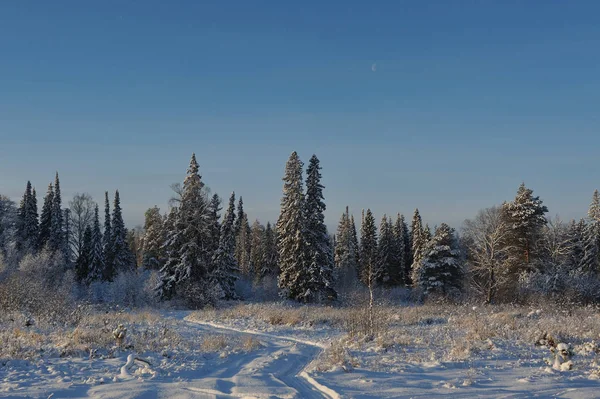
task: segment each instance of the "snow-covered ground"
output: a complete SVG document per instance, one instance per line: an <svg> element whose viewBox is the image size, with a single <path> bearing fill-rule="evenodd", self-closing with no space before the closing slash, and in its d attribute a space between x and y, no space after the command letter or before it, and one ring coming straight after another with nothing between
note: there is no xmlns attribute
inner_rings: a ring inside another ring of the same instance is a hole
<svg viewBox="0 0 600 399"><path fill-rule="evenodd" d="M362 315L359 311L314 307L303 308L274 305L241 305L232 309L192 312L165 312L137 321L135 316L123 319L129 332L123 349L104 348L85 356L83 350L94 344L54 352L44 344L26 356L28 360L5 359L0 360L0 398L58 398L67 397L132 398L174 397L179 398L217 398L237 397L260 398L378 398L451 396L456 397L548 397L597 398L600 386L596 344L598 317L593 310L583 310L574 314L544 318L544 313L505 309L485 310L455 307L450 310L432 308L391 308L376 314L387 322L375 338L352 333L345 318ZM570 339L572 367L555 365L554 356L545 345L536 345L536 334L552 324L552 320L562 324L551 333ZM27 340L42 340L31 333Z"/></svg>

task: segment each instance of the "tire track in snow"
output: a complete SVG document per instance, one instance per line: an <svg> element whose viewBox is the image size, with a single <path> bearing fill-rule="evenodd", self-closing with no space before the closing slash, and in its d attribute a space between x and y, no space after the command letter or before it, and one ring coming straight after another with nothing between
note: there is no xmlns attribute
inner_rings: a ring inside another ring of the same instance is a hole
<svg viewBox="0 0 600 399"><path fill-rule="evenodd" d="M313 396L316 392L320 393L323 397L331 399L341 399L341 396L334 390L318 382L306 372L306 367L327 347L322 343L285 336L281 336L277 335L253 330L236 328L212 322L195 320L185 316L184 320L191 323L208 327L215 329L256 336L273 340L290 342L307 346L318 349L316 353L304 364L300 364L289 370L277 379L282 380L285 384L295 389L303 397Z"/></svg>

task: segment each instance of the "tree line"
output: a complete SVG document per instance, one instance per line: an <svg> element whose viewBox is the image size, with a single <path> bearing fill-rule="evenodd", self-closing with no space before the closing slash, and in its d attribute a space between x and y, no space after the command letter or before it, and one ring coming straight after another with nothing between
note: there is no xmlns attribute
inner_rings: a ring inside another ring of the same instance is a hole
<svg viewBox="0 0 600 399"><path fill-rule="evenodd" d="M118 189L110 209L109 195L105 193L104 220L101 224L99 207L88 194L76 194L67 208L62 209L59 173L49 185L39 215L35 188L28 181L19 207L0 195L0 253L14 263L27 254L47 251L61 256L66 270L72 270L79 284L88 285L97 281L113 281L119 273L151 270L158 275L155 294L163 300L182 299L192 306L201 306L217 299L238 299L237 281L276 281L280 296L302 302L335 301L338 292L364 286L372 288L406 287L423 296L468 296L482 298L485 302L512 301L531 294L564 295L586 301L598 299L600 263L600 202L598 191L594 192L587 218L566 223L545 217L549 209L522 183L514 200L481 211L472 219L466 221L458 232L445 223L430 229L416 209L409 225L400 212L393 219L384 214L378 225L370 209L361 212L359 230L348 206L342 214L335 234L328 233L324 219L325 206L320 161L314 154L310 159L304 180L304 164L294 151L285 165L280 213L275 225L249 222L242 199L231 192L224 214L220 195L211 195L202 178L196 156L192 156L183 184L178 186L168 212L163 215L156 205L146 211L143 229L128 230L124 225Z"/></svg>

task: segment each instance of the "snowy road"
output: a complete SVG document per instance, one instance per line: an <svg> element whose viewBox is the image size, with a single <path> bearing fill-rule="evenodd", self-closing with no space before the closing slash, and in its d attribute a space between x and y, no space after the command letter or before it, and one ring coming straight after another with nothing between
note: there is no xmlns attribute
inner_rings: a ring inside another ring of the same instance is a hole
<svg viewBox="0 0 600 399"><path fill-rule="evenodd" d="M310 398L325 398L336 399L340 397L336 392L313 379L306 373L305 368L323 349L319 343L254 331L240 330L208 322L189 321L197 325L200 331L206 334L213 333L227 335L249 335L258 339L264 347L258 352L257 356L247 362L235 363L223 369L215 370L204 377L195 389L208 394L222 395L226 394L236 397L287 397ZM215 387L230 386L229 392L220 392Z"/></svg>

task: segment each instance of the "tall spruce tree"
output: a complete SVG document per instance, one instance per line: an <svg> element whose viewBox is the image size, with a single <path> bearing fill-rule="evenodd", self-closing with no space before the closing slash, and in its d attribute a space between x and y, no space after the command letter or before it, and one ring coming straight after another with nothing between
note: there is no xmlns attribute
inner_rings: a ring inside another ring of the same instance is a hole
<svg viewBox="0 0 600 399"><path fill-rule="evenodd" d="M238 232L235 241L235 256L241 273L247 277L250 277L253 273L253 266L251 262L250 250L251 242L251 230L246 214L242 212L242 215L237 217Z"/></svg>
<svg viewBox="0 0 600 399"><path fill-rule="evenodd" d="M425 230L422 224L422 220L418 209L415 209L411 225L411 251L412 255L411 278L413 285L418 281L419 275L419 269L421 265L421 260L423 256L423 251L427 242L427 236L424 234Z"/></svg>
<svg viewBox="0 0 600 399"><path fill-rule="evenodd" d="M238 201L237 212L237 218L235 219L234 230L236 237L239 235L243 225L243 217L245 214L243 206L243 200L242 196L240 196Z"/></svg>
<svg viewBox="0 0 600 399"><path fill-rule="evenodd" d="M40 220L38 242L37 244L38 250L42 250L48 245L52 231L52 210L54 199L54 191L52 183L50 183L46 194L44 198Z"/></svg>
<svg viewBox="0 0 600 399"><path fill-rule="evenodd" d="M530 269L532 264L536 260L537 250L536 244L540 236L542 229L547 223L545 215L548 211L547 207L543 205L539 197L534 197L532 190L527 188L523 182L519 188L514 201L503 204L502 209L510 231L509 236L508 243L513 249L511 257L512 261L512 267L515 272L524 269Z"/></svg>
<svg viewBox="0 0 600 399"><path fill-rule="evenodd" d="M359 277L364 284L368 285L372 285L380 279L380 268L378 268L378 259L377 230L374 217L370 209L367 209L361 226L360 255L361 253L360 261L361 261L359 273Z"/></svg>
<svg viewBox="0 0 600 399"><path fill-rule="evenodd" d="M391 275L395 285L407 285L407 248L406 248L408 237L408 230L406 224L405 224L403 215L399 214L398 215L393 227L393 267L394 273Z"/></svg>
<svg viewBox="0 0 600 399"><path fill-rule="evenodd" d="M112 227L109 196L108 191L105 191L105 209L104 232L103 237L104 263L105 261L104 269L104 273L102 277L103 280L106 281L112 280L114 273L114 257L112 251Z"/></svg>
<svg viewBox="0 0 600 399"><path fill-rule="evenodd" d="M588 221L585 228L584 235L584 246L583 257L581 261L581 266L584 271L597 273L600 272L600 196L598 190L595 190L592 199L588 212Z"/></svg>
<svg viewBox="0 0 600 399"><path fill-rule="evenodd" d="M353 274L356 275L358 267L358 245L355 227L353 223L353 219L349 212L349 207L347 206L345 211L341 216L337 232L335 250L335 264L341 279Z"/></svg>
<svg viewBox="0 0 600 399"><path fill-rule="evenodd" d="M337 297L333 284L333 252L330 239L324 220L324 212L326 208L324 201L323 191L324 187L321 183L320 161L314 154L310 160L307 170L306 189L306 193L304 205L305 236L305 242L307 246L307 257L309 261L309 284L311 292L311 300L333 299Z"/></svg>
<svg viewBox="0 0 600 399"><path fill-rule="evenodd" d="M168 251L168 259L165 265L161 270L161 281L158 290L162 298L170 298L178 292L194 306L199 305L207 298L209 272L211 268L212 253L210 251L210 227L209 222L210 206L199 171L199 166L193 153L190 163L182 188L181 199L177 210L175 223L167 241Z"/></svg>
<svg viewBox="0 0 600 399"><path fill-rule="evenodd" d="M281 210L277 224L280 271L278 283L284 297L305 302L309 301L311 292L308 283L308 263L305 239L304 207L303 178L302 180L303 164L295 151L290 156L286 164L284 177L283 196L281 200Z"/></svg>
<svg viewBox="0 0 600 399"><path fill-rule="evenodd" d="M234 256L235 242L235 193L232 193L229 200L229 204L224 216L221 226L219 245L213 256L213 269L211 278L214 284L219 287L219 296L223 299L236 299L235 284L239 270L237 266L237 262Z"/></svg>
<svg viewBox="0 0 600 399"><path fill-rule="evenodd" d="M101 280L105 274L105 269L106 265L104 257L103 240L100 224L99 215L99 208L96 203L94 210L94 215L92 227L92 234L91 239L92 245L89 266L89 280L94 281Z"/></svg>
<svg viewBox="0 0 600 399"><path fill-rule="evenodd" d="M122 215L122 210L120 204L120 198L119 191L116 189L113 205L112 216L111 221L112 225L111 240L111 245L112 265L110 265L112 269L111 273L113 278L119 273L133 270L135 266L134 260L127 241L127 230L125 227Z"/></svg>
<svg viewBox="0 0 600 399"><path fill-rule="evenodd" d="M27 183L25 192L18 211L18 218L16 240L16 248L21 251L29 252L35 249L37 243L39 232L36 194L29 180Z"/></svg>
<svg viewBox="0 0 600 399"><path fill-rule="evenodd" d="M64 218L62 207L62 200L58 172L56 172L54 187L54 193L52 205L51 230L48 244L52 251L59 251L64 254L64 249L65 249L63 224Z"/></svg>
<svg viewBox="0 0 600 399"><path fill-rule="evenodd" d="M435 234L430 241L426 244L421 261L421 265L418 269L419 272L417 282L419 287L423 289L425 294L429 294L436 292L443 294L447 294L452 292L461 288L462 272L460 261L460 252L454 230L443 222L436 230Z"/></svg>

